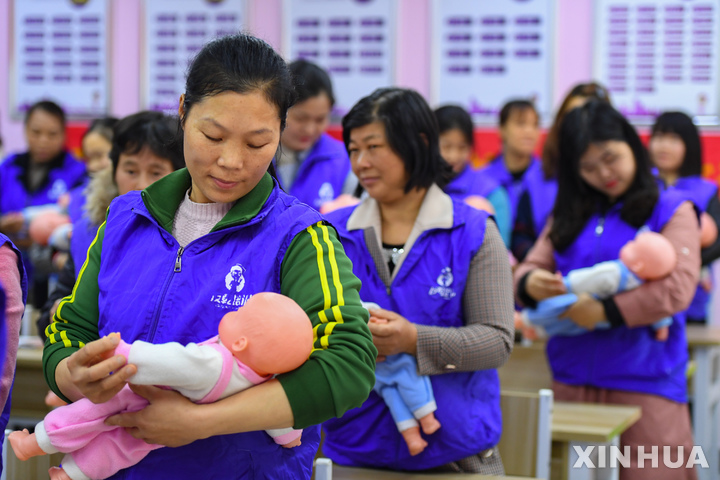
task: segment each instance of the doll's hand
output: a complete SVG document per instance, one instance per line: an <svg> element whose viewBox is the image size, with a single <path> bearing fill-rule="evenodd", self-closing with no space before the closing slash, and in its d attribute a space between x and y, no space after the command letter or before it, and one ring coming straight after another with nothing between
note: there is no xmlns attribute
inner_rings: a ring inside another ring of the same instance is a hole
<svg viewBox="0 0 720 480"><path fill-rule="evenodd" d="M380 309L370 309L371 320L368 325L373 336L373 342L378 350L379 357L383 357L400 353L408 353L415 355L417 351L417 328L410 322L399 314L388 310Z"/></svg>
<svg viewBox="0 0 720 480"><path fill-rule="evenodd" d="M124 427L129 434L148 443L174 447L186 445L200 438L197 420L193 421L193 412L197 411L198 406L177 392L152 386L138 385L129 386L134 392L147 400L149 404L141 410L135 412L118 414L108 417L104 424Z"/></svg>
<svg viewBox="0 0 720 480"><path fill-rule="evenodd" d="M539 301L567 293L567 290L563 282L562 276L559 272L554 274L544 269L535 269L528 274L525 286L526 293L535 300Z"/></svg>
<svg viewBox="0 0 720 480"><path fill-rule="evenodd" d="M128 379L138 371L134 365L127 365L126 357L114 355L114 351L120 340L119 335L112 334L89 343L71 355L65 363L69 376L69 380L77 391L94 403L102 403L107 401L120 391L125 385Z"/></svg>
<svg viewBox="0 0 720 480"><path fill-rule="evenodd" d="M597 324L606 321L605 312L602 303L586 293L578 294L578 300L560 317L564 318L568 318L578 325L589 330L594 330Z"/></svg>

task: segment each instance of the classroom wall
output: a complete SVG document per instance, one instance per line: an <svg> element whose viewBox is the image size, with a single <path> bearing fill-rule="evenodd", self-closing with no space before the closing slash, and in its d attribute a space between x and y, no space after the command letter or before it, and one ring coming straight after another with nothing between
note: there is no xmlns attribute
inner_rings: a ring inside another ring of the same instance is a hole
<svg viewBox="0 0 720 480"><path fill-rule="evenodd" d="M110 113L116 116L124 116L140 109L140 76L141 18L142 0L110 0L111 5L110 48L111 82ZM588 80L591 76L591 20L592 0L558 0L558 22L555 58L555 98L559 97L575 82ZM398 0L396 84L403 87L414 88L427 97L430 93L430 0ZM276 48L281 48L282 20L282 0L248 0L248 30L267 41ZM5 143L5 152L20 150L25 147L21 120L9 118L9 75L0 75L0 133ZM10 72L10 43L12 16L12 0L0 0L0 32L6 32L0 36L0 72Z"/></svg>
<svg viewBox="0 0 720 480"><path fill-rule="evenodd" d="M110 114L120 117L135 112L140 108L140 61L142 0L109 0L111 5L110 46L111 83L110 88ZM593 0L556 0L556 38L554 56L554 101L556 106L572 85L592 79ZM396 85L412 88L429 97L431 88L430 0L398 0L398 15L396 53ZM0 67L0 89L0 134L3 138L5 153L25 149L21 119L10 119L9 104L10 41L12 17L12 0L0 0L0 33ZM248 30L266 40L277 49L282 48L282 0L248 0ZM496 149L497 137L494 128L478 128L478 137L484 140L478 144L478 154L482 157ZM712 166L712 172L720 174L720 149L707 149L708 161ZM720 143L720 131L705 129L703 134L710 137L712 147Z"/></svg>

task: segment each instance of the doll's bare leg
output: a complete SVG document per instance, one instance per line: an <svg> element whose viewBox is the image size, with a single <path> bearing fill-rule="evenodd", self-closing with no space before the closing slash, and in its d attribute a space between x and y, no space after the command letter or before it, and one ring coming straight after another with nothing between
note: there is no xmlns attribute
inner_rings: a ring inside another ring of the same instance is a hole
<svg viewBox="0 0 720 480"><path fill-rule="evenodd" d="M288 443L282 445L283 448L291 448L296 447L301 445L301 437L297 437L297 438Z"/></svg>
<svg viewBox="0 0 720 480"><path fill-rule="evenodd" d="M50 480L72 480L70 476L62 469L58 467L51 467L48 472L49 474Z"/></svg>
<svg viewBox="0 0 720 480"><path fill-rule="evenodd" d="M435 432L441 427L441 425L432 412L419 419L420 424L422 428L423 433L427 435L433 434Z"/></svg>
<svg viewBox="0 0 720 480"><path fill-rule="evenodd" d="M46 455L46 452L43 451L38 444L35 434L29 434L28 430L24 429L23 431L16 431L11 433L8 437L14 452L18 459L24 461L35 456Z"/></svg>
<svg viewBox="0 0 720 480"><path fill-rule="evenodd" d="M409 451L412 456L416 455L422 452L428 444L421 436L419 427L415 426L407 429L400 432L405 440L408 447Z"/></svg>
<svg viewBox="0 0 720 480"><path fill-rule="evenodd" d="M665 341L668 339L669 335L669 327L663 327L655 331L655 339L659 341Z"/></svg>

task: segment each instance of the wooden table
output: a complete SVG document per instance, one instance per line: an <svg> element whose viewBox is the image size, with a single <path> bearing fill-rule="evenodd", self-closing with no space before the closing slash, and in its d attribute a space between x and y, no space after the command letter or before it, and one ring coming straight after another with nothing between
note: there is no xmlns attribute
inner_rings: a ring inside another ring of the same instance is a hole
<svg viewBox="0 0 720 480"><path fill-rule="evenodd" d="M550 475L555 479L567 479L586 478L590 475L587 469L572 469L578 457L574 447L581 447L619 444L619 436L640 418L641 408L633 406L573 403L555 401L553 409L553 419L551 429L553 444L553 461ZM537 391L543 388L552 388L552 376L546 357L544 340L527 345L516 345L507 363L499 369L499 373L501 388L517 391ZM618 469L596 470L600 478L617 478Z"/></svg>
<svg viewBox="0 0 720 480"><path fill-rule="evenodd" d="M720 450L720 443L718 437L718 430L720 426L720 328L706 325L687 325L686 331L691 358L696 362L696 368L691 377L691 388L689 393L693 404L693 431L695 444L700 445L708 462L709 469L701 468L696 469L699 480L717 479L720 474L720 460L717 455Z"/></svg>
<svg viewBox="0 0 720 480"><path fill-rule="evenodd" d="M567 402L555 402L554 407L551 431L554 448L560 454L555 457L559 460L554 464L553 478L566 479L572 479L591 478L588 467L573 468L579 457L575 447L584 449L590 446L620 446L619 439L621 434L641 418L641 408L636 406L598 404ZM599 468L593 471L598 478L615 479L619 478L619 468L608 464L607 468ZM599 466L596 457L597 451L594 451L595 456L594 465Z"/></svg>

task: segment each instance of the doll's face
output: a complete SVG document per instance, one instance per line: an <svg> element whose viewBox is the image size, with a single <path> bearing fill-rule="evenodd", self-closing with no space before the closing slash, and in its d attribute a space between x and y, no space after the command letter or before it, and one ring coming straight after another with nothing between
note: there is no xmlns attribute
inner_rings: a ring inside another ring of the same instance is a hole
<svg viewBox="0 0 720 480"><path fill-rule="evenodd" d="M254 294L239 310L225 314L220 323L218 330L220 341L240 361L260 375L277 374L284 373L298 368L309 356L313 346L313 334L311 321L299 305L289 298L282 295L268 292Z"/></svg>

